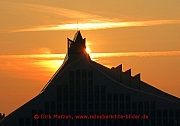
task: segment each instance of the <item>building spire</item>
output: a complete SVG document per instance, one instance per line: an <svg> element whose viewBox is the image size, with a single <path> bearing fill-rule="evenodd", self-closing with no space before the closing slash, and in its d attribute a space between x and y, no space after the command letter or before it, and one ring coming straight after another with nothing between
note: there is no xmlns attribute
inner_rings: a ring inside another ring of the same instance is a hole
<svg viewBox="0 0 180 126"><path fill-rule="evenodd" d="M77 31L75 35L73 40L72 40L68 38L68 55L75 54L86 54L86 52L85 49L86 51L85 38L83 39L81 34L80 31Z"/></svg>

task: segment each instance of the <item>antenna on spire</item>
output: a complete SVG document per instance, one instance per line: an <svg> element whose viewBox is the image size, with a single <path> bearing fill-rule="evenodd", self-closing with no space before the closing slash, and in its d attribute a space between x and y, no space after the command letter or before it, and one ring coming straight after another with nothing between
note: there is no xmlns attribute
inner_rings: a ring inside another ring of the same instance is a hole
<svg viewBox="0 0 180 126"><path fill-rule="evenodd" d="M78 30L78 20L77 22L77 32Z"/></svg>

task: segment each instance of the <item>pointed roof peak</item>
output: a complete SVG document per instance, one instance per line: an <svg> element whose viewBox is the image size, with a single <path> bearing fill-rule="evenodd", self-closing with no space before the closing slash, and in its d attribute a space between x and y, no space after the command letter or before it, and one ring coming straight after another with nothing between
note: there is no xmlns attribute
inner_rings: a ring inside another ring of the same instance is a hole
<svg viewBox="0 0 180 126"><path fill-rule="evenodd" d="M77 31L75 35L73 40L68 39L68 55L75 54L86 54L86 52L85 49L86 51L85 38L83 39L80 31Z"/></svg>
<svg viewBox="0 0 180 126"><path fill-rule="evenodd" d="M79 40L82 40L83 39L81 34L80 30L78 30L75 35L73 41L75 42Z"/></svg>

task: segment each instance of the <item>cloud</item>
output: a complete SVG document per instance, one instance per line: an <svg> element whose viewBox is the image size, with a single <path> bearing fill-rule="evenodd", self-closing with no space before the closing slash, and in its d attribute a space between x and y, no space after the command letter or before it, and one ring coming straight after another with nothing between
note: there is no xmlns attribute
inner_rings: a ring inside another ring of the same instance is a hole
<svg viewBox="0 0 180 126"><path fill-rule="evenodd" d="M162 56L180 56L180 51L166 51L162 52L129 52L115 53L93 53L89 55L93 58L108 57L125 57L132 56L143 57L147 57Z"/></svg>
<svg viewBox="0 0 180 126"><path fill-rule="evenodd" d="M65 54L37 54L35 55L0 55L0 73L3 73L3 75L12 76L10 77L19 78L26 78L36 80L36 79L41 80L45 80L45 78L52 76L54 72L58 69L63 62L64 58L65 58ZM167 51L163 52L133 52L113 53L91 53L90 55L91 59L99 63L101 63L110 68L112 66L112 60L109 60L109 58L120 59L119 57L130 57L134 56L139 57L146 57L165 56L180 56L180 51ZM41 78L37 78L37 76L41 76Z"/></svg>
<svg viewBox="0 0 180 126"><path fill-rule="evenodd" d="M32 28L20 29L14 30L11 32L19 32L36 31L49 31L66 30L76 30L77 28L81 30L91 30L106 29L113 28L130 27L134 27L151 26L159 25L172 24L180 24L180 20L151 20L149 21L134 21L118 22L104 22L104 21L84 23L74 24L63 24L52 26L46 25L48 26L40 26Z"/></svg>
<svg viewBox="0 0 180 126"><path fill-rule="evenodd" d="M66 17L71 19L86 20L91 20L95 18L96 20L99 19L97 20L104 18L98 15L88 13L74 10L70 9L60 8L49 6L34 4L17 3L1 2L0 1L0 5L3 9L3 7L7 9L5 10L12 10L16 9L16 11L20 10L22 14L23 13L23 11L25 15L27 11L30 11L41 12L41 14L48 14L53 15L57 17L62 16L62 17ZM29 12L28 15L30 14Z"/></svg>
<svg viewBox="0 0 180 126"><path fill-rule="evenodd" d="M30 12L40 12L43 14L52 16L53 14L54 18L55 18L59 19L60 17L69 18L64 21L58 20L58 23L54 23L49 22L48 24L43 25L30 26L30 24L26 25L29 26L31 27L13 29L15 30L9 30L5 32L19 32L38 31L47 31L66 30L76 30L77 28L81 30L91 30L106 29L113 28L130 27L134 27L153 26L157 25L176 24L180 24L180 20L128 20L124 20L117 18L111 18L105 17L98 15L79 11L75 10L60 8L42 5L32 4L12 3L4 2L0 2L0 5L9 8L13 8L17 10L19 10L25 14L28 10L30 15L27 16L30 16L34 14ZM80 23L74 23L78 21Z"/></svg>
<svg viewBox="0 0 180 126"><path fill-rule="evenodd" d="M91 58L109 57L116 57L123 56L121 57L128 56L137 56L141 57L156 56L180 56L180 51L163 51L161 52L127 52L111 53L90 53ZM3 62L4 61L9 60L7 59L14 61L12 60L24 59L25 61L30 60L63 60L65 58L66 54L33 54L29 55L0 55L0 60L1 58Z"/></svg>

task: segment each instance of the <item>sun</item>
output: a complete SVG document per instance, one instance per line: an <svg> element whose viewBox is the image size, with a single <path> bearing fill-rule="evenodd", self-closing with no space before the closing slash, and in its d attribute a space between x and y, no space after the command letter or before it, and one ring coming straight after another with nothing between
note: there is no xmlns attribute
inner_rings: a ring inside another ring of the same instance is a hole
<svg viewBox="0 0 180 126"><path fill-rule="evenodd" d="M89 53L91 52L90 48L86 47L86 52Z"/></svg>

